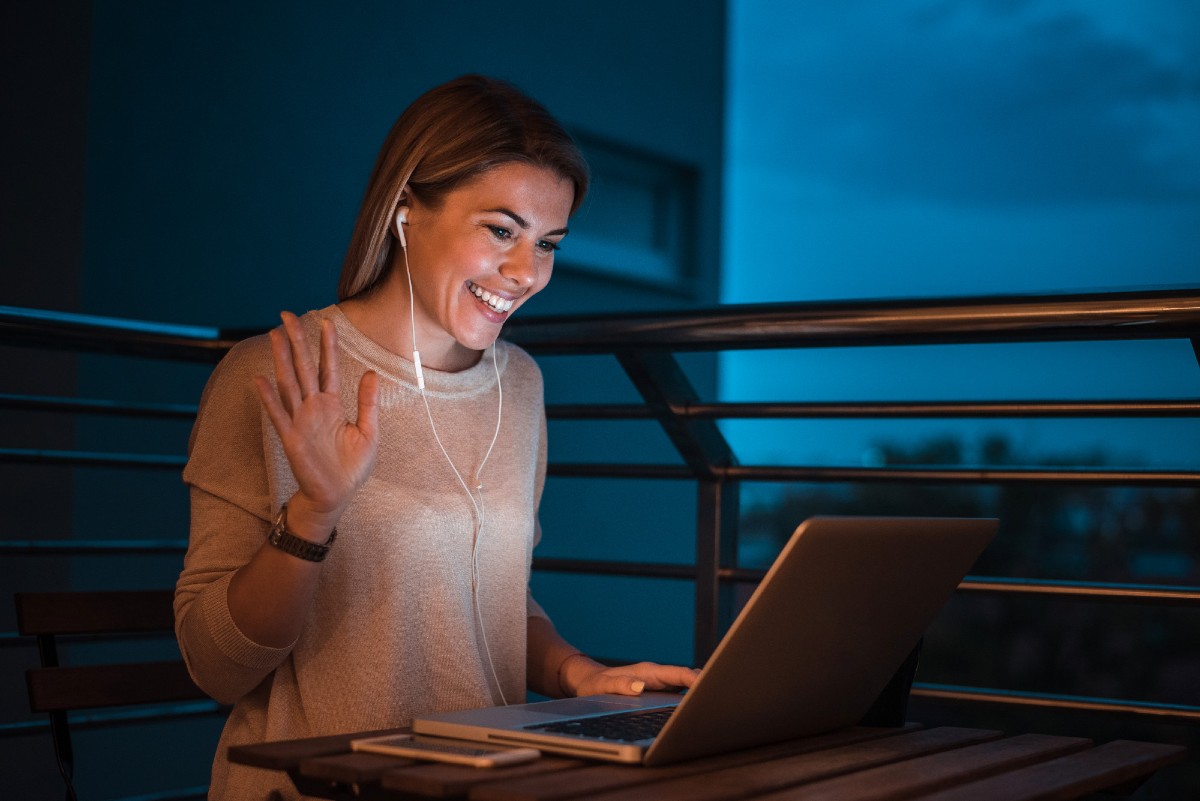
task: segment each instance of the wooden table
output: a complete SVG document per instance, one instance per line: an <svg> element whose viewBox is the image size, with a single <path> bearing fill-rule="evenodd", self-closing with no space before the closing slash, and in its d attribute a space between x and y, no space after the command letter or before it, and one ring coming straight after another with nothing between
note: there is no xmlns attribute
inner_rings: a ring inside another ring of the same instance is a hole
<svg viewBox="0 0 1200 801"><path fill-rule="evenodd" d="M404 730L394 730L234 747L228 753L233 762L287 772L303 794L333 799L433 799L468 798L474 801L554 801L561 799L620 801L717 801L721 799L835 799L839 801L931 798L940 801L1017 801L1021 799L1073 799L1100 790L1131 792L1158 769L1182 759L1186 749L1180 746L1120 740L1098 745L1087 739L1033 734L1007 736L997 731L949 727L926 729L912 723L904 728L853 728L779 744L664 767L642 768L545 755L534 763L503 768L476 769L349 751L349 739Z"/></svg>

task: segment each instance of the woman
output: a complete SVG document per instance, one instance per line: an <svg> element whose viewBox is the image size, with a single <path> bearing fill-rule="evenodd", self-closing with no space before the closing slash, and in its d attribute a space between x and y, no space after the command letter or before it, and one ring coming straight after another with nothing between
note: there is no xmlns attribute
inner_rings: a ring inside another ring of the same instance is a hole
<svg viewBox="0 0 1200 801"><path fill-rule="evenodd" d="M204 392L184 474L193 503L190 545L176 593L176 634L194 680L215 698L234 705L215 760L211 793L215 798L295 796L285 776L228 764L224 752L232 744L407 725L420 712L520 702L527 688L553 697L691 686L694 670L648 663L606 669L565 642L527 591L531 553L539 535L536 516L545 474L546 443L540 372L527 354L497 338L507 318L549 282L555 253L588 187L587 166L572 140L544 108L505 83L470 75L429 91L404 112L389 134L373 171L344 265L336 305L298 317L284 312L282 328L238 344L217 367Z"/></svg>

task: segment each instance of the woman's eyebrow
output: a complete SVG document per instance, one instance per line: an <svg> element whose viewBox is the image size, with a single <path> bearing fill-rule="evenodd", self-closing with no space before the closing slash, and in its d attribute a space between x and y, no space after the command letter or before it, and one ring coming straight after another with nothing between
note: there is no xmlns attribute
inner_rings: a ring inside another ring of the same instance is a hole
<svg viewBox="0 0 1200 801"><path fill-rule="evenodd" d="M483 210L489 213L499 213L507 216L514 220L521 229L529 230L529 223L521 216L515 212L505 207L497 207ZM566 235L570 230L566 227L561 228L546 232L545 236Z"/></svg>

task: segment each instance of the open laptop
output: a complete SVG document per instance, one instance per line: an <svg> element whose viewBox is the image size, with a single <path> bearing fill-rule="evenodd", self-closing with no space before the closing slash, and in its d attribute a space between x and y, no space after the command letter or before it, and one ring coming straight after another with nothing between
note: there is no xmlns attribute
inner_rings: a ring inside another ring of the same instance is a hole
<svg viewBox="0 0 1200 801"><path fill-rule="evenodd" d="M423 715L412 723L416 733L497 744L528 746L549 752L621 762L657 765L806 736L856 724L862 718L995 533L996 519L822 517L809 519L797 528L687 693L646 693L639 697L607 695ZM612 726L632 723L648 730L617 734Z"/></svg>

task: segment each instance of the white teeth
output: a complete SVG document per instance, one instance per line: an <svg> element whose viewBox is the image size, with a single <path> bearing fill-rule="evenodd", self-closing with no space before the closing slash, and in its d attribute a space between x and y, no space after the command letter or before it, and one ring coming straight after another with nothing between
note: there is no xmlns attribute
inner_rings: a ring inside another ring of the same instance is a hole
<svg viewBox="0 0 1200 801"><path fill-rule="evenodd" d="M495 295L473 283L469 283L468 285L471 292L482 301L495 311L499 313L505 313L511 310L514 301L510 299L507 300Z"/></svg>

